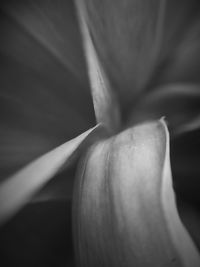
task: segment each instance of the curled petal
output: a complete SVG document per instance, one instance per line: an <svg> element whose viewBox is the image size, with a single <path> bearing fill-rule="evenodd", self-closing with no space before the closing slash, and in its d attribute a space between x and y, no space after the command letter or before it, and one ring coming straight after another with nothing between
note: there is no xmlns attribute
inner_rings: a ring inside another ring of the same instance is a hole
<svg viewBox="0 0 200 267"><path fill-rule="evenodd" d="M98 143L91 148L80 167L80 171L77 177L77 186L74 198L74 229L76 258L78 259L78 266L135 266L139 267L152 266L199 266L200 260L198 252L185 228L181 222L177 212L172 182L169 155L169 138L167 129L163 121L159 121L141 125L127 130L115 137Z"/></svg>

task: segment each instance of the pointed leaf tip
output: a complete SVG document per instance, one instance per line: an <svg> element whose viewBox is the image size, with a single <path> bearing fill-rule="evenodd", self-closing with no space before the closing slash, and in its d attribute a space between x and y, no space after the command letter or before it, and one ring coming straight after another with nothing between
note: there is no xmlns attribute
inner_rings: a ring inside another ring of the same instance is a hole
<svg viewBox="0 0 200 267"><path fill-rule="evenodd" d="M76 0L78 12L78 17L80 22L80 26L82 34L85 52L86 59L88 68L89 77L91 86L91 90L93 101L95 113L97 123L103 123L106 127L106 128L112 132L116 132L120 125L120 111L119 107L118 100L114 91L112 90L110 82L100 61L88 26L87 23L86 16L84 10L83 3L78 0L77 2Z"/></svg>
<svg viewBox="0 0 200 267"><path fill-rule="evenodd" d="M77 137L54 149L30 163L26 166L0 184L0 225L4 223L17 213L31 198L34 194L48 182L65 164L69 163L72 157L76 152L76 157L80 152L80 147L86 143L88 139L93 138L100 133L98 132L102 130L102 125L98 125L91 129L90 129Z"/></svg>
<svg viewBox="0 0 200 267"><path fill-rule="evenodd" d="M98 143L92 147L80 168L80 172L77 178L77 185L74 197L74 233L75 249L78 266L125 266L147 267L152 266L171 266L196 267L200 266L199 255L196 248L179 218L176 206L172 182L169 154L169 133L163 117L160 121L145 123L126 130L118 135Z"/></svg>

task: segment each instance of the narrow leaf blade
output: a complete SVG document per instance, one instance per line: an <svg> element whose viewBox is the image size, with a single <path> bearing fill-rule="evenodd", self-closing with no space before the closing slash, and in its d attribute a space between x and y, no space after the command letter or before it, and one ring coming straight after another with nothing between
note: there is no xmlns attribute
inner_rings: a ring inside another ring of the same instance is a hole
<svg viewBox="0 0 200 267"><path fill-rule="evenodd" d="M74 152L78 153L78 149L83 143L96 129L100 128L100 126L96 126L77 137L71 140L42 156L37 159L29 164L12 176L10 177L0 184L0 225L6 221L10 218L31 199L32 196L46 183L62 168L64 164L68 163L74 154Z"/></svg>

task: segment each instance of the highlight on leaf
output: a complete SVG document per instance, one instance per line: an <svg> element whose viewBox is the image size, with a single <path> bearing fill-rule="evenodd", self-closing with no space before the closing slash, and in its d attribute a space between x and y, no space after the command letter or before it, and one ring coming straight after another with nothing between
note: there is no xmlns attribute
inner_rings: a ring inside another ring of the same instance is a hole
<svg viewBox="0 0 200 267"><path fill-rule="evenodd" d="M87 61L89 77L91 85L91 92L92 94L94 107L97 123L103 123L111 132L115 132L119 129L120 121L120 112L118 100L115 92L112 90L111 85L99 60L97 52L95 49L91 35L87 23L84 12L84 7L80 1L75 1L77 2L78 16L80 24L80 27L82 31L83 43L84 43L86 60Z"/></svg>
<svg viewBox="0 0 200 267"><path fill-rule="evenodd" d="M74 211L73 215L75 254L78 266L128 266L146 267L151 266L171 266L198 267L200 263L200 258L197 250L190 236L180 220L176 206L172 182L169 154L169 137L167 128L163 120L156 122L145 123L131 128L109 139L97 143L90 148L79 167L76 184L76 190L74 194Z"/></svg>
<svg viewBox="0 0 200 267"><path fill-rule="evenodd" d="M0 185L0 225L4 223L17 213L26 203L30 201L34 194L48 182L58 172L65 166L63 165L69 164L73 157L77 157L80 153L80 149L86 142L89 137L94 138L94 135L98 135L100 130L102 130L102 126L98 125L97 126L89 130L77 137L56 148L53 150L35 160L23 168L13 175L9 177L4 181Z"/></svg>

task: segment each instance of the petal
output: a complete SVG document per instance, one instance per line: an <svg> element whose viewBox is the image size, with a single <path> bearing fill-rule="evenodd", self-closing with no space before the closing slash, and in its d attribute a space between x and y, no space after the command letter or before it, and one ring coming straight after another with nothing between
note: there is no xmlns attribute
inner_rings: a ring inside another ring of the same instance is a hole
<svg viewBox="0 0 200 267"><path fill-rule="evenodd" d="M170 131L175 135L185 132L194 130L200 127L200 84L170 84L160 87L159 87L148 93L143 95L138 103L133 107L129 120L129 124L132 125L139 122L147 120L156 119L165 116L169 124Z"/></svg>
<svg viewBox="0 0 200 267"><path fill-rule="evenodd" d="M97 126L89 130L81 135L70 141L58 147L37 159L32 162L0 184L0 224L5 223L9 219L29 201L37 191L41 188L58 172L63 168L65 164L69 165L70 162L74 156L74 153L79 154L78 149L89 135L102 127Z"/></svg>
<svg viewBox="0 0 200 267"><path fill-rule="evenodd" d="M57 146L73 138L94 125L95 121L91 97L90 95L85 63L81 44L81 40L74 6L72 1L27 1L21 0L17 2L8 0L9 1L1 1L0 8L0 33L1 37L0 48L0 72L1 76L0 83L0 163L1 179L6 177L36 158Z"/></svg>
<svg viewBox="0 0 200 267"><path fill-rule="evenodd" d="M94 1L81 1L77 0L77 5L82 11L92 39L93 43L103 67L114 90L119 93L119 101L124 104L130 101L147 81L151 75L157 60L158 51L159 52L164 15L165 5L165 1L159 1L155 0L150 2L145 0L141 1L134 0L118 1Z"/></svg>
<svg viewBox="0 0 200 267"><path fill-rule="evenodd" d="M137 126L125 131L113 138L100 142L92 147L83 161L77 179L77 186L74 199L74 208L73 212L74 222L75 249L78 266L135 266L139 267L152 266L199 266L200 258L192 240L180 220L177 212L172 182L169 155L169 136L164 122L160 121Z"/></svg>

